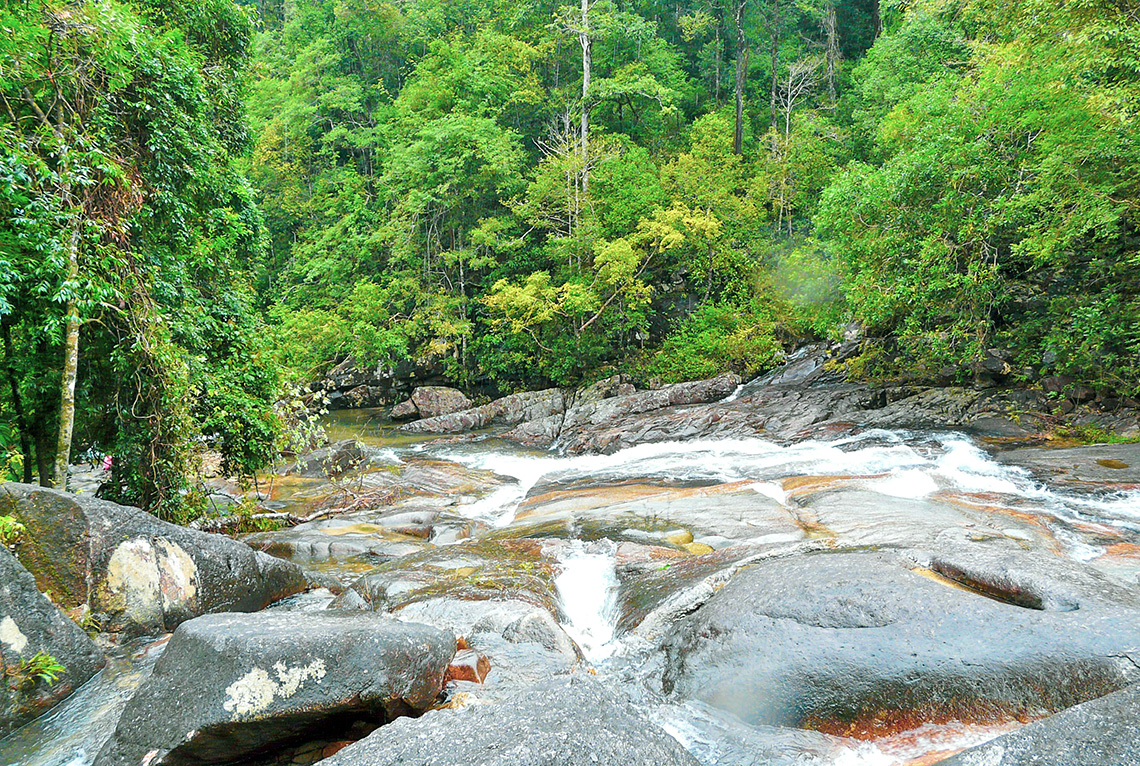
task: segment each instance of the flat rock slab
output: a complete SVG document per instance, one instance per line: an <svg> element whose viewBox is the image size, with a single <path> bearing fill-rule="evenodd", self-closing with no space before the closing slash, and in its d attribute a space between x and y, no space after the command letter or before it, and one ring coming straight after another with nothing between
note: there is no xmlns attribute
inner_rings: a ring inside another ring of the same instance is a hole
<svg viewBox="0 0 1140 766"><path fill-rule="evenodd" d="M226 611L254 611L308 587L303 571L293 564L256 551L245 544L220 535L196 531L162 521L144 511L101 500L13 482L0 486L0 512L13 515L27 527L27 540L17 551L22 564L32 572L40 589L49 592L64 609L86 604L99 619L102 631L141 635L169 632L185 620L206 613Z"/></svg>
<svg viewBox="0 0 1140 766"><path fill-rule="evenodd" d="M1009 537L1032 544L1039 549L1048 550L1057 546L1044 520L997 506L984 506L948 493L940 493L925 497L896 497L885 492L891 477L865 479L862 486L848 486L820 491L798 497L797 517L815 536L832 538L841 546L918 546L931 544L941 536L968 532L980 535Z"/></svg>
<svg viewBox="0 0 1140 766"><path fill-rule="evenodd" d="M1074 611L1046 611L1018 606L982 596L890 553L823 553L757 563L738 572L728 584L692 614L680 621L665 642L664 688L680 699L697 698L734 714L747 723L806 727L832 733L872 736L907 729L925 721L991 721L1054 712L1140 681L1140 609L1089 600Z"/></svg>
<svg viewBox="0 0 1140 766"><path fill-rule="evenodd" d="M541 682L507 702L431 712L418 719L400 719L322 762L323 766L579 766L699 766L699 762L668 734L606 691L598 682L582 674Z"/></svg>
<svg viewBox="0 0 1140 766"><path fill-rule="evenodd" d="M1025 448L998 453L996 457L1003 463L1022 467L1038 475L1067 483L1111 484L1140 485L1140 443L1123 443L1119 444L1106 444L1067 448Z"/></svg>
<svg viewBox="0 0 1140 766"><path fill-rule="evenodd" d="M1140 709L1140 685L1129 688L1077 706L939 762L938 766L1120 766L1140 763L1140 731L1137 727L1137 716Z"/></svg>
<svg viewBox="0 0 1140 766"><path fill-rule="evenodd" d="M804 532L787 508L753 489L755 482L745 481L709 486L671 486L650 481L616 481L612 483L586 481L573 483L548 483L534 488L519 507L510 529L524 531L559 521L597 536L614 539L682 546L695 541L719 548L741 543L791 542L804 538Z"/></svg>
<svg viewBox="0 0 1140 766"><path fill-rule="evenodd" d="M396 716L423 710L435 702L457 645L453 635L428 626L405 623L373 614L295 613L268 612L256 615L223 614L197 618L179 626L150 678L127 705L116 730L95 761L95 766L128 766L170 764L231 764L320 730L322 734L351 719L382 723Z"/></svg>
<svg viewBox="0 0 1140 766"><path fill-rule="evenodd" d="M56 704L93 676L106 663L103 655L86 634L39 591L33 577L6 548L0 545L0 739ZM51 656L65 669L52 686L29 675L26 663L41 652Z"/></svg>
<svg viewBox="0 0 1140 766"><path fill-rule="evenodd" d="M858 747L858 742L803 729L767 726L750 727L729 714L696 701L690 701L682 705L665 705L653 710L652 719L684 744L703 764L719 766L823 766L827 764L842 764L844 754Z"/></svg>

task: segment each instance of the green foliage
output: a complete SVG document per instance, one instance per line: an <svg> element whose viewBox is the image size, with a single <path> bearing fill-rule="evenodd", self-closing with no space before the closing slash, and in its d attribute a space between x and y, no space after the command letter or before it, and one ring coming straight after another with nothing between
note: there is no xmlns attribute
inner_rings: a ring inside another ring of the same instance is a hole
<svg viewBox="0 0 1140 766"><path fill-rule="evenodd" d="M13 225L0 227L0 323L4 344L5 395L0 406L17 431L24 480L50 481L59 411L63 337L68 306L74 304L81 320L76 420L77 452L91 446L115 456L109 497L142 506L168 518L183 518L194 511L186 467L203 441L220 449L228 469L245 474L266 464L276 435L270 409L276 397L277 373L266 361L262 328L249 280L265 254L264 226L250 187L234 167L233 156L247 147L242 87L253 27L249 14L228 0L57 3L40 0L3 6L6 41L0 45L0 138L5 150L0 166L0 214ZM67 255L74 242L78 273L70 273Z"/></svg>
<svg viewBox="0 0 1140 766"><path fill-rule="evenodd" d="M0 545L13 550L26 530L24 526L15 518L11 516L0 515Z"/></svg>
<svg viewBox="0 0 1140 766"><path fill-rule="evenodd" d="M660 349L649 355L638 366L638 373L645 378L659 378L662 382L670 383L709 378L727 370L734 371L747 379L774 366L782 354L782 347L775 334L776 325L765 302L757 300L748 305L740 306L722 303L705 305L681 322L665 339Z"/></svg>
<svg viewBox="0 0 1140 766"><path fill-rule="evenodd" d="M108 495L180 520L200 511L204 501L190 475L201 448L221 450L226 471L248 475L314 436L297 389L350 356L362 367L429 367L458 384L518 388L582 382L603 367L671 380L764 369L780 357L778 338L837 337L850 319L898 342L888 359L863 359L866 375L967 365L995 345L1012 350L1015 364L1125 394L1140 394L1140 205L1140 22L1127 2L967 1L742 4L739 31L731 4L592 3L587 11L592 73L584 92L580 6L472 0L292 0L288 3L217 0L37 0L3 5L0 54L0 325L3 470L12 478L49 480L59 416L63 341L70 306L82 321L76 440L116 458ZM738 126L733 73L745 61Z"/></svg>
<svg viewBox="0 0 1140 766"><path fill-rule="evenodd" d="M41 651L28 658L19 660L14 666L7 669L8 674L12 677L18 689L27 690L42 682L50 686L54 684L58 677L66 672L66 668L60 664L56 658L47 652Z"/></svg>

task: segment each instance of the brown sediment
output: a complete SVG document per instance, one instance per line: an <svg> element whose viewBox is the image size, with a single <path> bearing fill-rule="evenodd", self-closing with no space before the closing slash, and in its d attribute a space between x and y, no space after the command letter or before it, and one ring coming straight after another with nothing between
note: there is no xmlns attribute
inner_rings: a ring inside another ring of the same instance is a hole
<svg viewBox="0 0 1140 766"><path fill-rule="evenodd" d="M1120 470L1130 468L1129 464L1117 459L1097 459L1096 462L1099 466L1110 469Z"/></svg>
<svg viewBox="0 0 1140 766"><path fill-rule="evenodd" d="M943 585L962 591L978 595L988 596L989 594L928 568L922 567L917 567L910 570L921 576Z"/></svg>
<svg viewBox="0 0 1140 766"><path fill-rule="evenodd" d="M1107 556L1131 558L1136 557L1140 558L1140 544L1132 543L1116 543L1107 547L1106 551L1103 555Z"/></svg>
<svg viewBox="0 0 1140 766"><path fill-rule="evenodd" d="M880 740L903 737L922 727L931 725L968 727L973 726L990 726L1004 724L1025 724L1044 716L1024 710L1008 710L991 703L962 704L953 706L928 706L911 710L879 711L862 715L854 720L844 721L809 716L801 722L801 727L815 730L828 735L863 740Z"/></svg>

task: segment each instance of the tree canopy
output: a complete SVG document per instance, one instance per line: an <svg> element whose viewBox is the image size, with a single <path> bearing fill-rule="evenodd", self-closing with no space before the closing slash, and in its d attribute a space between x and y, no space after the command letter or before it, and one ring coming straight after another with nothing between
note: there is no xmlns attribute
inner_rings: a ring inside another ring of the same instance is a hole
<svg viewBox="0 0 1140 766"><path fill-rule="evenodd" d="M307 384L350 355L362 366L428 363L454 383L484 393L581 382L620 370L648 382L763 371L797 340L839 336L852 321L893 344L881 373L968 380L972 365L994 347L1008 353L1021 380L1055 374L1121 396L1140 396L1140 11L1120 0L912 0L683 0L602 0L571 4L506 0L81 0L33 0L2 5L0 146L0 318L5 362L0 404L9 428L0 438L24 478L51 482L63 444L115 454L115 497L176 515L195 503L191 464L201 444L218 448L231 472L251 473L271 461L282 426L272 407L289 383Z"/></svg>

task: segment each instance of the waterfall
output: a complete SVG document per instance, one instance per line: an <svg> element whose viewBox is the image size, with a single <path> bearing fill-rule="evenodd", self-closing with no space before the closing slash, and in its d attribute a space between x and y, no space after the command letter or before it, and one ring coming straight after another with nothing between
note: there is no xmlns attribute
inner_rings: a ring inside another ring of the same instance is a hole
<svg viewBox="0 0 1140 766"><path fill-rule="evenodd" d="M615 551L612 543L585 544L576 540L570 544L560 560L561 570L555 582L566 620L563 627L579 646L588 661L597 662L610 657L616 648L614 637L618 613L617 598L619 586L615 569Z"/></svg>

